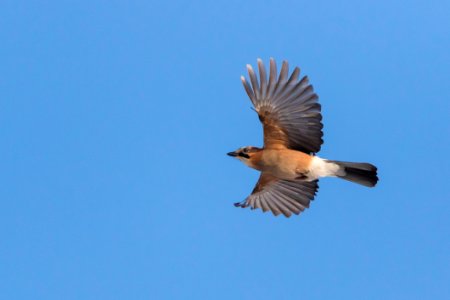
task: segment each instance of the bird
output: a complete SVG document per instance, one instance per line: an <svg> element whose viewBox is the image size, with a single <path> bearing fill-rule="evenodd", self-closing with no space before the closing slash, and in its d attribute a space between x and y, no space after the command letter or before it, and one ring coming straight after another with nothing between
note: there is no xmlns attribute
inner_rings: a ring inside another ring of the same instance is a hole
<svg viewBox="0 0 450 300"><path fill-rule="evenodd" d="M286 217L299 214L309 207L317 192L319 178L326 177L335 177L343 179L369 187L373 187L378 183L377 168L369 163L350 162L324 159L315 154L320 151L323 140L321 106L318 101L318 97L309 81L307 76L300 77L300 69L296 66L289 77L289 65L287 61L283 61L278 76L276 61L271 57L268 76L262 59L257 59L259 79L251 65L247 65L250 84L244 76L240 76L244 88L263 127L263 147L245 146L226 154L239 160L249 167L260 171L260 176L251 194L241 202L233 203L236 207L256 209L260 209L264 212L271 211L275 217L282 214Z"/></svg>

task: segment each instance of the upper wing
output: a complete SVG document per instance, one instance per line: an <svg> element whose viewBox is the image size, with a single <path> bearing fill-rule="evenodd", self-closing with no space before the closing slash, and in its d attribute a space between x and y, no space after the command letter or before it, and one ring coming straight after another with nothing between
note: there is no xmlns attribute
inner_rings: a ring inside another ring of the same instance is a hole
<svg viewBox="0 0 450 300"><path fill-rule="evenodd" d="M241 77L244 87L256 110L263 125L264 133L264 148L273 148L281 146L307 153L315 153L319 151L323 141L321 107L318 101L318 96L314 93L313 88L306 76L299 80L300 69L296 67L288 79L288 63L284 61L281 68L280 75L277 80L277 70L275 61L271 57L270 62L269 82L267 82L266 70L262 61L258 58L258 65L260 81L258 82L257 77L251 66L247 65L251 86L247 81L244 76Z"/></svg>
<svg viewBox="0 0 450 300"><path fill-rule="evenodd" d="M299 215L298 214L308 208L311 200L313 200L318 188L317 180L309 182L305 181L291 181L281 180L269 174L262 172L258 181L251 195L246 198L243 202L234 204L237 206L244 207L250 206L253 209L260 208L265 212L269 210L276 216L282 213L287 217L290 217L292 213Z"/></svg>

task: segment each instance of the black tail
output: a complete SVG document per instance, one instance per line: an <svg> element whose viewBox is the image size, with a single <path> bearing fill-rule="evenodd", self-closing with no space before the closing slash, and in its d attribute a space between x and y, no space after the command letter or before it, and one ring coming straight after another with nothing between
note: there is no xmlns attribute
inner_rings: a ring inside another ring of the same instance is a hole
<svg viewBox="0 0 450 300"><path fill-rule="evenodd" d="M341 167L345 171L344 175L338 175L338 177L343 179L363 185L369 187L374 187L378 181L377 172L377 168L371 164L367 163L359 163L336 161L329 161L329 162L335 163Z"/></svg>

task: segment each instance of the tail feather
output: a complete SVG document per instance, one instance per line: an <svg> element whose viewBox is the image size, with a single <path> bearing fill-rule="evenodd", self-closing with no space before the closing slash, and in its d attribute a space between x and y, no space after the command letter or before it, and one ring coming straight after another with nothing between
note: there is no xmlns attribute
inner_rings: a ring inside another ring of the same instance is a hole
<svg viewBox="0 0 450 300"><path fill-rule="evenodd" d="M340 171L342 170L345 172L339 172L337 177L353 182L369 187L373 187L377 184L378 180L377 173L377 169L374 165L367 163L341 162L343 161L328 161L336 164L340 167Z"/></svg>

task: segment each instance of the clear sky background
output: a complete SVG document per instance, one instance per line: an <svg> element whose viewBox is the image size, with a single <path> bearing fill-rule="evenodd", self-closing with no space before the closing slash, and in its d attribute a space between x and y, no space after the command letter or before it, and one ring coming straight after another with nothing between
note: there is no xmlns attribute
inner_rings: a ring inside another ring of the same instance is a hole
<svg viewBox="0 0 450 300"><path fill-rule="evenodd" d="M0 5L0 299L450 299L450 1L33 1L2 1ZM319 155L330 159L371 162L379 167L380 183L374 190L336 179L321 179L319 193L307 212L291 219L233 207L233 203L244 199L252 190L259 174L224 154L241 146L262 144L262 129L239 80L248 62L254 65L259 56L267 63L270 57L300 66L303 74L309 75L323 107L325 143Z"/></svg>

